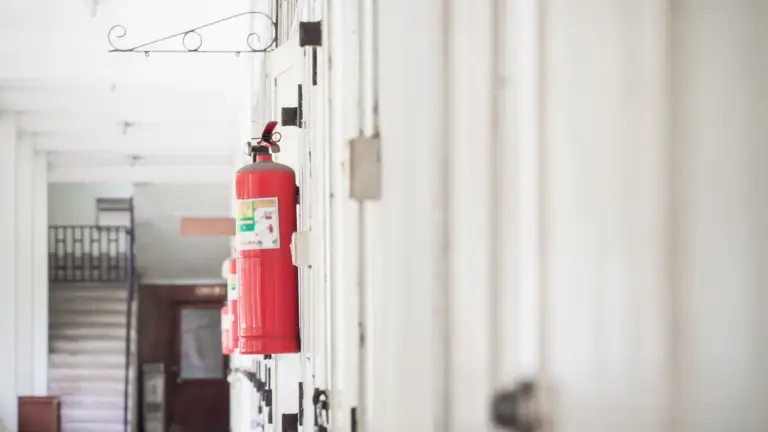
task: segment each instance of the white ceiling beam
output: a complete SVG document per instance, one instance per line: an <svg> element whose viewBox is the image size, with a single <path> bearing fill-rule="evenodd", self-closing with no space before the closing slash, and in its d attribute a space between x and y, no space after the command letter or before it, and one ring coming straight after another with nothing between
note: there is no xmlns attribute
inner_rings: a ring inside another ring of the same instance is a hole
<svg viewBox="0 0 768 432"><path fill-rule="evenodd" d="M130 155L185 154L210 154L214 155L231 154L233 148L240 138L237 130L225 130L219 131L197 128L190 128L185 130L175 129L159 129L152 130L142 130L130 131L125 135L120 134L118 130L110 131L96 130L92 133L70 133L25 135L24 140L34 146L37 150L53 152L68 151L91 152L103 152Z"/></svg>
<svg viewBox="0 0 768 432"><path fill-rule="evenodd" d="M87 183L110 182L150 183L191 184L231 184L234 176L234 171L231 166L224 165L176 166L128 166L90 167L66 166L49 168L48 177L49 183Z"/></svg>
<svg viewBox="0 0 768 432"><path fill-rule="evenodd" d="M124 107L119 110L128 115L120 115L112 106L101 110L93 109L88 112L84 111L50 112L24 112L16 114L16 125L21 132L50 134L51 133L78 133L90 134L95 130L104 130L122 132L123 127L126 122L135 126L128 129L145 128L158 128L178 130L198 130L225 131L239 128L236 116L232 114L226 116L218 111L207 117L208 112L198 111L196 112L182 109L166 110L155 108L146 110L136 109L132 116Z"/></svg>
<svg viewBox="0 0 768 432"><path fill-rule="evenodd" d="M204 91L196 92L192 91L162 90L149 87L133 86L129 88L112 91L105 89L87 89L67 88L57 89L35 88L0 88L0 110L27 111L68 111L77 112L81 110L87 113L96 110L103 110L124 116L139 111L148 110L157 112L177 110L187 113L210 113L215 116L217 111L232 112L240 108L244 96L237 91L222 91L214 92Z"/></svg>
<svg viewBox="0 0 768 432"><path fill-rule="evenodd" d="M48 164L52 167L79 167L85 169L89 169L95 166L103 167L116 166L180 166L189 165L193 166L212 165L221 166L226 165L231 167L232 161L231 155L197 154L192 153L178 154L161 154L145 155L138 159L128 155L118 153L96 152L53 152L48 154Z"/></svg>

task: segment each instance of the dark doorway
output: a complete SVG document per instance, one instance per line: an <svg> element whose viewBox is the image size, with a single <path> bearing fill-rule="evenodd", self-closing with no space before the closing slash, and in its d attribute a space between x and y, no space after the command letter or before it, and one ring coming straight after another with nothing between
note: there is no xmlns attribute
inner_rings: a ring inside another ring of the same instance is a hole
<svg viewBox="0 0 768 432"><path fill-rule="evenodd" d="M163 363L165 373L165 391L164 406L166 430L176 432L227 432L229 428L229 389L226 377L229 359L221 353L221 308L226 298L226 289L224 284L214 286L144 285L140 287L139 304L139 356L142 364ZM144 431L144 422L140 421L140 431Z"/></svg>

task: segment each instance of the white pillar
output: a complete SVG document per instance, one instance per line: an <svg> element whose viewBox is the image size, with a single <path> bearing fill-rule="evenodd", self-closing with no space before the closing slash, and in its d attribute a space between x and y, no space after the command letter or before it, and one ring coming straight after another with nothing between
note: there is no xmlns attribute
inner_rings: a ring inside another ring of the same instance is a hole
<svg viewBox="0 0 768 432"><path fill-rule="evenodd" d="M6 204L0 208L0 277L4 282L0 288L0 345L7 348L0 350L0 382L4 383L0 388L0 430L16 430L17 395L47 395L48 323L48 304L47 175L46 154L35 152L31 145L18 138L13 114L0 114L0 201Z"/></svg>
<svg viewBox="0 0 768 432"><path fill-rule="evenodd" d="M371 376L367 432L407 431L447 431L449 411L446 384L446 334L445 307L448 288L447 203L447 106L449 101L445 92L448 77L446 3L442 0L379 0L377 4L378 46L378 77L380 128L382 140L382 199L379 209L369 205L366 224L372 215L378 220L377 235L366 238L365 254L374 253L380 264L366 274L366 283L376 283L370 293L372 332L366 336L367 354L376 373ZM471 155L473 137L467 137L466 150ZM465 65L471 65L477 58L466 58ZM478 28L474 22L464 24L468 28ZM338 64L334 56L333 69Z"/></svg>
<svg viewBox="0 0 768 432"><path fill-rule="evenodd" d="M16 254L15 245L16 214L14 207L16 191L16 148L17 141L14 115L7 113L0 113L0 202L4 204L0 208L0 278L3 282L0 286L0 344L4 349L0 350L0 385L0 430L15 430L17 413L16 386L16 292L15 288L16 272Z"/></svg>
<svg viewBox="0 0 768 432"><path fill-rule="evenodd" d="M48 208L47 153L36 151L34 156L32 182L32 197L31 202L32 208L32 267L28 269L32 272L31 289L34 301L32 307L32 357L33 371L32 394L40 396L48 394L49 307L48 309L49 289L48 258L49 251L48 236Z"/></svg>
<svg viewBox="0 0 768 432"><path fill-rule="evenodd" d="M768 254L768 105L768 29L764 24L768 19L768 4L759 0L701 1L675 1L672 80L674 84L672 117L675 121L669 158L674 162L672 198L676 231L671 243L676 252L673 301L677 333L674 342L676 387L675 432L699 432L768 430L768 368Z"/></svg>
<svg viewBox="0 0 768 432"><path fill-rule="evenodd" d="M43 152L36 152L29 142L19 139L16 144L15 225L16 247L16 279L15 288L16 310L16 391L18 395L47 395L48 354L48 204L47 155Z"/></svg>
<svg viewBox="0 0 768 432"><path fill-rule="evenodd" d="M33 330L34 316L33 312L34 298L34 268L47 265L47 261L40 263L33 262L34 203L34 150L31 145L27 145L17 138L16 149L16 176L14 208L16 212L15 233L16 276L15 280L16 318L16 392L20 395L31 395L33 391L33 375L34 371L33 350Z"/></svg>
<svg viewBox="0 0 768 432"><path fill-rule="evenodd" d="M766 379L768 308L766 258L768 251L768 179L766 174L768 126L765 122L768 66L767 31L768 7L760 0L708 1L586 1L548 0L542 3L542 233L543 347L544 377L553 395L547 431L644 431L705 432L727 430L765 430L768 426Z"/></svg>

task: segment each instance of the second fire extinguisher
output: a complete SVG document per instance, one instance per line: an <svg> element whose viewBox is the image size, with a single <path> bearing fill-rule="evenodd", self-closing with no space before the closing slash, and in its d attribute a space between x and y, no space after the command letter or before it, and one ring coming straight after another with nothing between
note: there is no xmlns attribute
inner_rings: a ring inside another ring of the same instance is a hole
<svg viewBox="0 0 768 432"><path fill-rule="evenodd" d="M229 343L232 350L235 351L238 349L239 337L239 331L238 308L237 304L238 294L237 258L231 258L228 260L227 295L227 303L231 324L229 335L230 339Z"/></svg>
<svg viewBox="0 0 768 432"><path fill-rule="evenodd" d="M231 328L231 323L228 306L223 306L221 309L221 330L222 348L222 352L224 355L228 355L232 353L231 336L230 338Z"/></svg>
<svg viewBox="0 0 768 432"><path fill-rule="evenodd" d="M243 354L265 354L296 353L300 352L298 301L298 272L292 261L290 246L291 238L297 227L297 189L295 172L289 166L274 162L271 153L279 152L279 133L273 132L278 122L269 122L259 142L249 148L254 162L239 169L236 175L237 220L236 225L237 268L239 287L238 307L239 335L239 351Z"/></svg>

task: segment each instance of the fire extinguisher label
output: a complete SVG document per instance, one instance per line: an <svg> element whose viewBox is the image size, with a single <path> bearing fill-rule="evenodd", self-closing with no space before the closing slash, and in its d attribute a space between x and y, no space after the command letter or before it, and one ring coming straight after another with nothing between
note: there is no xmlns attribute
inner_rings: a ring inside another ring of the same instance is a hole
<svg viewBox="0 0 768 432"><path fill-rule="evenodd" d="M238 250L251 250L280 249L278 199L276 198L260 198L254 199L238 200L238 207L236 241Z"/></svg>
<svg viewBox="0 0 768 432"><path fill-rule="evenodd" d="M237 275L230 274L228 278L228 300L232 301L238 299L238 287L237 282L238 280Z"/></svg>

